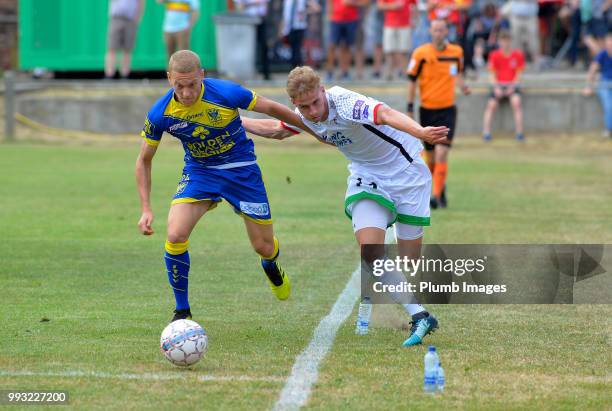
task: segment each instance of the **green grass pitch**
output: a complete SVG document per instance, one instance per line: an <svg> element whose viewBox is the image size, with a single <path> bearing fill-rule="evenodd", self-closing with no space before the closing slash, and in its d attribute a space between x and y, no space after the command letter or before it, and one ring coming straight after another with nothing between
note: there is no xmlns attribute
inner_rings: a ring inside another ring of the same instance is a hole
<svg viewBox="0 0 612 411"><path fill-rule="evenodd" d="M165 138L154 161L152 197L156 234L148 239L138 234L139 205L132 173L139 143L74 145L24 143L0 145L0 279L2 283L0 373L0 389L68 390L72 409L269 409L276 401L297 355L305 348L321 318L327 314L357 264L358 253L351 227L342 210L347 171L345 159L336 151L299 136L284 142L257 141L257 151L270 196L276 232L281 242L282 262L292 280L293 294L288 302L275 301L246 236L243 223L225 203L202 219L191 239L190 298L195 318L209 332L209 352L192 370L172 367L159 352L159 335L172 314L173 299L162 262L166 214L182 168L182 154L177 144ZM431 398L422 393L422 361L426 346L407 349L399 347L407 332L382 324L364 338L353 335L355 311L340 329L331 351L322 364L306 409L411 409L548 410L610 409L612 308L606 305L486 306L447 305L428 307L438 316L442 328L427 340L438 347L446 371L447 387L445 394ZM583 138L532 136L523 146L502 139L486 146L476 140L460 139L451 154L448 186L450 209L432 213L432 227L426 230L427 243L612 243L612 145Z"/></svg>

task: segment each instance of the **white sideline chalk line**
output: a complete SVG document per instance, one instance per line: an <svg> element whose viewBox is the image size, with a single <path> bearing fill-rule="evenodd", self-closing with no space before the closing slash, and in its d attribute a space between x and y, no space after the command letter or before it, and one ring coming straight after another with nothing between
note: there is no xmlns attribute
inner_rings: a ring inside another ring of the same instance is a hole
<svg viewBox="0 0 612 411"><path fill-rule="evenodd" d="M351 313L360 293L359 281L360 277L360 266L354 272L342 292L338 297L329 314L320 321L309 344L296 359L291 373L272 410L297 410L307 403L313 384L318 380L318 367L327 354L332 346L338 329Z"/></svg>
<svg viewBox="0 0 612 411"><path fill-rule="evenodd" d="M114 373L94 371L87 371L71 370L54 372L52 371L47 372L25 371L10 371L0 370L0 377L19 377L23 376L42 377L59 377L68 378L72 377L83 378L96 378L126 380L144 380L155 381L195 379L201 382L215 381L222 382L277 382L284 381L284 378L275 376L252 377L248 376L226 376L204 375L159 374L149 373L138 374L126 373Z"/></svg>

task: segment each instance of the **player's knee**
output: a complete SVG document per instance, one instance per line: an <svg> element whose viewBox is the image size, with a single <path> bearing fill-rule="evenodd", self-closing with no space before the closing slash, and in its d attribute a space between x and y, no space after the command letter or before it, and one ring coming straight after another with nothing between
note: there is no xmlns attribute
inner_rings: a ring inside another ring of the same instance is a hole
<svg viewBox="0 0 612 411"><path fill-rule="evenodd" d="M448 155L447 156L448 151L446 150L444 151L436 152L435 159L435 163L439 164L442 163L446 163Z"/></svg>
<svg viewBox="0 0 612 411"><path fill-rule="evenodd" d="M167 241L170 243L183 243L187 241L189 237L187 234L178 232L170 232L169 230L167 237Z"/></svg>
<svg viewBox="0 0 612 411"><path fill-rule="evenodd" d="M273 239L258 238L250 241L255 252L264 258L272 258L275 253L275 245Z"/></svg>

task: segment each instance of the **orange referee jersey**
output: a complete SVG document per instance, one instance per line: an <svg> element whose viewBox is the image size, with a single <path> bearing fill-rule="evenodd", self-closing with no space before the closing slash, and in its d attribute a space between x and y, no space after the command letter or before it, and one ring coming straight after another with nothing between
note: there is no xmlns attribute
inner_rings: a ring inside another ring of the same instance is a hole
<svg viewBox="0 0 612 411"><path fill-rule="evenodd" d="M455 83L457 75L463 71L463 51L460 46L453 44L446 44L444 50L437 50L432 43L428 43L417 48L413 53L408 69L409 78L413 81L418 81L421 104L424 108L431 109L438 109L452 107L455 103Z"/></svg>

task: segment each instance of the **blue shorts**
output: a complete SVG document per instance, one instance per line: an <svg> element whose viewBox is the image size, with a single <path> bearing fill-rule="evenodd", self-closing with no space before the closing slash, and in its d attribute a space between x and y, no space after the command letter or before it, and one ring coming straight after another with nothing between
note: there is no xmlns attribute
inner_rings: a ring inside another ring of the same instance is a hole
<svg viewBox="0 0 612 411"><path fill-rule="evenodd" d="M233 207L235 212L250 220L260 224L272 224L271 213L266 191L259 166L255 164L227 169L215 169L200 167L184 167L183 175L178 185L176 193L173 198L172 204L183 203L190 203L205 200L213 200L212 210L223 198Z"/></svg>
<svg viewBox="0 0 612 411"><path fill-rule="evenodd" d="M339 45L344 44L349 47L353 46L355 44L357 37L358 21L354 21L350 22L345 22L341 23L337 22L331 22L330 29L331 33L331 43L335 45Z"/></svg>
<svg viewBox="0 0 612 411"><path fill-rule="evenodd" d="M608 31L609 27L606 18L592 18L586 22L586 28L587 34L592 36L596 38L604 38Z"/></svg>

